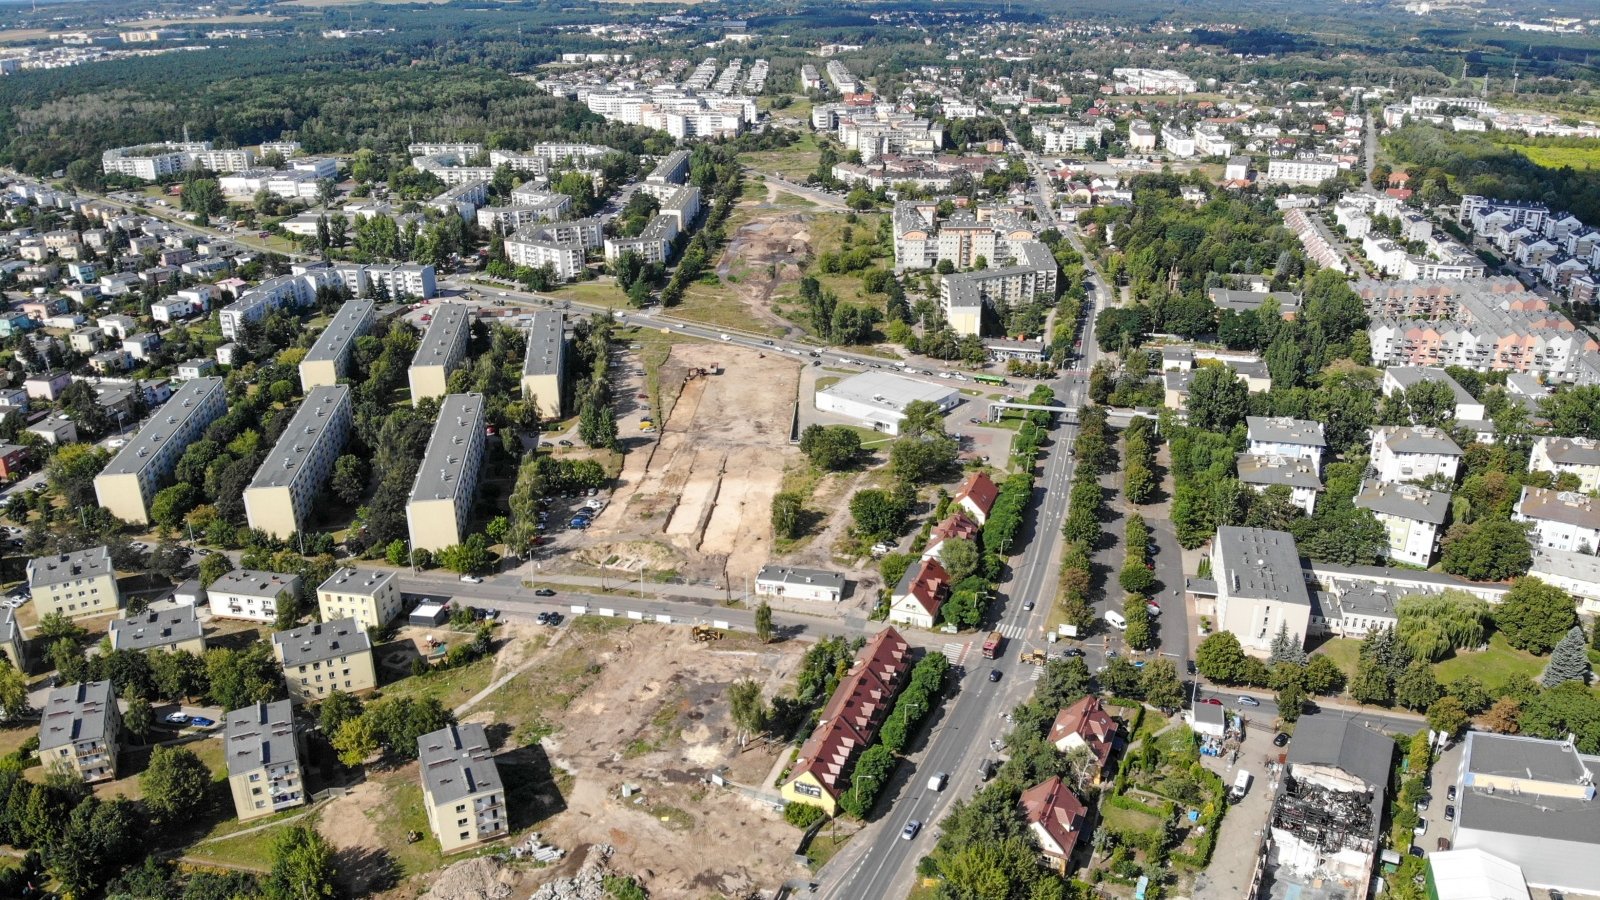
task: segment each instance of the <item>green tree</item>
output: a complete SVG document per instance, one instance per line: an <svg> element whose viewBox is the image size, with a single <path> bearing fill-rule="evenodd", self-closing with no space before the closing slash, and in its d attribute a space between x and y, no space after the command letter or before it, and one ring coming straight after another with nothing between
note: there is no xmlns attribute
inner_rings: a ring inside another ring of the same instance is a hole
<svg viewBox="0 0 1600 900"><path fill-rule="evenodd" d="M1395 697L1402 706L1413 711L1425 710L1434 704L1441 696L1442 692L1433 674L1432 667L1425 659L1417 659L1409 665L1395 683Z"/></svg>
<svg viewBox="0 0 1600 900"><path fill-rule="evenodd" d="M363 714L344 720L333 734L331 742L338 756L340 763L348 767L355 767L363 764L379 750L379 737L371 719Z"/></svg>
<svg viewBox="0 0 1600 900"><path fill-rule="evenodd" d="M232 570L233 566L227 555L218 553L203 557L199 567L199 579L202 586L208 587L217 580Z"/></svg>
<svg viewBox="0 0 1600 900"><path fill-rule="evenodd" d="M1470 717L1458 698L1447 695L1440 698L1428 708L1426 713L1430 729L1455 737L1460 735L1470 723Z"/></svg>
<svg viewBox="0 0 1600 900"><path fill-rule="evenodd" d="M1514 582L1511 589L1493 610L1494 622L1511 646L1541 655L1551 651L1577 622L1574 600L1568 593L1536 578L1526 577Z"/></svg>
<svg viewBox="0 0 1600 900"><path fill-rule="evenodd" d="M1360 703L1383 705L1387 707L1392 701L1394 680L1388 671L1374 660L1359 659L1356 674L1350 683L1349 690L1352 697Z"/></svg>
<svg viewBox="0 0 1600 900"><path fill-rule="evenodd" d="M1141 673L1140 679L1142 692L1146 702L1160 709L1178 709L1184 704L1184 692L1175 664L1172 660L1162 657L1149 662Z"/></svg>
<svg viewBox="0 0 1600 900"><path fill-rule="evenodd" d="M1547 689L1572 680L1587 685L1590 675L1590 665L1587 653L1588 642L1582 626L1575 623L1552 650L1549 660L1540 678L1540 683Z"/></svg>
<svg viewBox="0 0 1600 900"><path fill-rule="evenodd" d="M1198 368L1192 378L1186 405L1189 425L1205 431L1227 432L1244 419L1248 406L1248 392L1244 383L1230 367L1207 365Z"/></svg>
<svg viewBox="0 0 1600 900"><path fill-rule="evenodd" d="M826 427L814 423L802 432L799 449L820 469L835 471L846 469L854 464L862 449L860 437L854 430L843 426Z"/></svg>
<svg viewBox="0 0 1600 900"><path fill-rule="evenodd" d="M158 746L152 752L148 766L140 776L140 785L146 805L157 819L167 823L184 822L207 803L212 773L198 757L186 747Z"/></svg>
<svg viewBox="0 0 1600 900"><path fill-rule="evenodd" d="M1280 626L1271 643L1269 662L1274 663L1281 663L1285 662L1303 665L1307 663L1307 656L1303 648L1303 643L1298 634L1290 635L1286 623L1280 622Z"/></svg>
<svg viewBox="0 0 1600 900"><path fill-rule="evenodd" d="M771 510L771 523L775 536L784 539L792 539L799 536L804 504L802 496L798 492L786 491L774 495Z"/></svg>
<svg viewBox="0 0 1600 900"><path fill-rule="evenodd" d="M272 868L262 885L267 900L322 900L339 896L335 881L336 870L333 849L313 826L294 825L274 837L272 849Z"/></svg>
<svg viewBox="0 0 1600 900"><path fill-rule="evenodd" d="M8 721L17 721L29 713L28 677L9 663L9 658L0 656L0 714Z"/></svg>
<svg viewBox="0 0 1600 900"><path fill-rule="evenodd" d="M154 714L150 703L142 697L134 696L127 699L127 706L123 713L123 728L138 739L140 743L144 743L154 726Z"/></svg>
<svg viewBox="0 0 1600 900"><path fill-rule="evenodd" d="M1128 595L1123 601L1122 614L1126 622L1126 628L1123 635L1129 647L1138 650L1147 650L1155 645L1155 631L1150 614L1146 605L1146 598L1136 595Z"/></svg>
<svg viewBox="0 0 1600 900"><path fill-rule="evenodd" d="M740 731L740 744L746 734L759 734L765 730L770 717L770 710L762 696L762 689L760 683L752 679L743 679L729 686L728 693L731 720Z"/></svg>
<svg viewBox="0 0 1600 900"><path fill-rule="evenodd" d="M1305 691L1299 682L1290 680L1278 692L1276 701L1279 712L1279 718L1286 723L1293 724L1299 718L1303 711L1306 698Z"/></svg>
<svg viewBox="0 0 1600 900"><path fill-rule="evenodd" d="M616 446L618 435L614 414L609 406L593 402L584 403L580 413L579 436L590 448L610 448Z"/></svg>
<svg viewBox="0 0 1600 900"><path fill-rule="evenodd" d="M1242 678L1245 668L1245 656L1237 637L1228 631L1217 631L1204 639L1196 649L1195 656L1197 670L1209 680L1224 684L1238 683Z"/></svg>
<svg viewBox="0 0 1600 900"><path fill-rule="evenodd" d="M1401 598L1396 605L1397 622L1396 635L1412 655L1434 661L1442 660L1454 650L1477 647L1486 640L1492 620L1491 609L1486 601L1460 590L1448 590L1438 594L1410 595Z"/></svg>
<svg viewBox="0 0 1600 900"><path fill-rule="evenodd" d="M441 566L459 574L469 574L483 571L489 567L491 559L486 538L482 533L473 533L462 544L452 545L440 551L437 560Z"/></svg>
<svg viewBox="0 0 1600 900"><path fill-rule="evenodd" d="M180 482L158 491L151 500L150 511L151 518L156 524L169 528L176 528L180 526L184 516L202 499L200 491L192 485Z"/></svg>
<svg viewBox="0 0 1600 900"><path fill-rule="evenodd" d="M954 537L944 540L939 546L938 560L948 574L951 583L958 584L977 571L981 561L979 549L973 541L967 539Z"/></svg>
<svg viewBox="0 0 1600 900"><path fill-rule="evenodd" d="M330 737L336 734L343 723L359 716L363 710L362 701L351 694L335 689L329 695L318 707L318 723L323 734Z"/></svg>
<svg viewBox="0 0 1600 900"><path fill-rule="evenodd" d="M907 513L906 505L891 492L879 489L865 489L857 492L850 500L850 509L857 532L866 538L874 540L885 540L896 536L904 530Z"/></svg>
<svg viewBox="0 0 1600 900"><path fill-rule="evenodd" d="M330 483L330 490L339 501L348 506L352 506L360 502L365 493L368 477L368 468L365 460L353 454L345 454L336 459Z"/></svg>
<svg viewBox="0 0 1600 900"><path fill-rule="evenodd" d="M764 601L756 607L754 618L755 632L758 640L764 643L770 642L773 636L773 620L771 607Z"/></svg>
<svg viewBox="0 0 1600 900"><path fill-rule="evenodd" d="M1493 518L1469 524L1459 523L1449 529L1443 542L1440 564L1444 571L1472 580L1485 581L1498 581L1526 574L1532 563L1532 554L1525 525Z"/></svg>
<svg viewBox="0 0 1600 900"><path fill-rule="evenodd" d="M1303 674L1303 679L1306 689L1313 694L1324 695L1337 693L1343 689L1346 676L1342 669L1330 658L1324 655L1315 655L1310 658Z"/></svg>

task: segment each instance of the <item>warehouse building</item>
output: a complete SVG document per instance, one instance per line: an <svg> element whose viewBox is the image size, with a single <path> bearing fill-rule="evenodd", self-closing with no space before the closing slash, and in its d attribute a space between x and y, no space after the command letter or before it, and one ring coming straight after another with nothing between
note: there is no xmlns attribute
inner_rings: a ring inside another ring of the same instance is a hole
<svg viewBox="0 0 1600 900"><path fill-rule="evenodd" d="M818 411L833 413L852 419L867 427L893 435L898 434L906 406L915 401L933 402L945 413L954 408L962 399L957 389L881 372L867 372L846 379L816 393L815 401Z"/></svg>

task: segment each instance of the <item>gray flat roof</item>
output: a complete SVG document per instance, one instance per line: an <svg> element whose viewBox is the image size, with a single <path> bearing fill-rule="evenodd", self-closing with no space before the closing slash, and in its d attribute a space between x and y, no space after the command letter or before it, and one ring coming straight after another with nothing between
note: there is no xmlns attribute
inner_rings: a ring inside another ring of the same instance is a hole
<svg viewBox="0 0 1600 900"><path fill-rule="evenodd" d="M75 684L58 687L50 691L41 715L40 736L40 751L84 741L94 741L104 739L108 708L117 701L110 680Z"/></svg>
<svg viewBox="0 0 1600 900"><path fill-rule="evenodd" d="M293 630L273 633L273 644L279 650L284 669L356 653L371 652L371 642L366 632L352 616L326 622L309 624Z"/></svg>
<svg viewBox="0 0 1600 900"><path fill-rule="evenodd" d="M668 181L674 169L684 165L688 162L692 152L683 148L669 154L658 163L647 177L647 182L658 183L664 183Z"/></svg>
<svg viewBox="0 0 1600 900"><path fill-rule="evenodd" d="M1385 368L1385 374L1395 380L1403 390L1420 383L1431 381L1440 382L1450 388L1457 404L1465 403L1470 404L1478 402L1464 387L1457 382L1442 367L1400 366Z"/></svg>
<svg viewBox="0 0 1600 900"><path fill-rule="evenodd" d="M823 570L793 567L774 564L769 564L762 567L757 574L757 582L774 582L786 584L826 585L842 592L847 578L842 574Z"/></svg>
<svg viewBox="0 0 1600 900"><path fill-rule="evenodd" d="M432 313L433 317L422 337L410 365L414 367L445 364L455 346L468 340L470 326L469 315L471 310L463 304L445 303L434 306Z"/></svg>
<svg viewBox="0 0 1600 900"><path fill-rule="evenodd" d="M15 610L6 606L0 606L0 641L20 641L25 640L15 616Z"/></svg>
<svg viewBox="0 0 1600 900"><path fill-rule="evenodd" d="M215 580L206 589L208 595L229 594L244 597L276 598L279 593L286 591L292 593L297 589L300 579L298 575L277 573L258 570L235 569Z"/></svg>
<svg viewBox="0 0 1600 900"><path fill-rule="evenodd" d="M1595 759L1581 756L1570 746L1561 741L1471 731L1467 732L1462 782L1458 796L1457 828L1528 836L1571 843L1600 844L1600 804L1586 796L1568 797L1537 793L1537 786L1527 783L1541 781L1570 788L1580 785L1585 777L1592 779ZM1522 790L1493 792L1473 786L1474 774L1520 779ZM1585 785L1587 794L1593 794L1593 785Z"/></svg>
<svg viewBox="0 0 1600 900"><path fill-rule="evenodd" d="M558 311L541 310L532 314L527 335L527 345L523 371L524 376L533 376L555 374L559 377L564 356L565 336L564 315Z"/></svg>
<svg viewBox="0 0 1600 900"><path fill-rule="evenodd" d="M288 486L308 468L303 463L317 445L329 435L329 427L335 417L336 410L350 403L350 386L342 385L316 386L308 394L271 452L256 473L249 489Z"/></svg>
<svg viewBox="0 0 1600 900"><path fill-rule="evenodd" d="M419 765L422 772L425 792L435 804L448 803L502 787L483 726L476 723L453 725L418 738Z"/></svg>
<svg viewBox="0 0 1600 900"><path fill-rule="evenodd" d="M113 620L109 628L113 649L142 651L178 642L192 640L202 636L202 628L194 605L181 604L175 607L159 611L147 611L139 615Z"/></svg>
<svg viewBox="0 0 1600 900"><path fill-rule="evenodd" d="M1288 532L1225 525L1218 530L1217 539L1223 571L1216 573L1219 583L1232 597L1269 599L1309 606L1311 601L1307 591L1295 540ZM1228 579L1227 585L1220 584L1224 576Z"/></svg>
<svg viewBox="0 0 1600 900"><path fill-rule="evenodd" d="M343 304L304 358L304 362L339 361L344 357L354 340L366 332L370 327L376 305L373 300L353 299Z"/></svg>
<svg viewBox="0 0 1600 900"><path fill-rule="evenodd" d="M225 719L223 740L229 776L251 772L269 765L277 765L298 758L291 701L280 700L269 703L258 703L228 712Z"/></svg>
<svg viewBox="0 0 1600 900"><path fill-rule="evenodd" d="M1240 454L1236 460L1238 478L1242 483L1269 486L1282 484L1292 487L1322 491L1322 485L1314 466L1306 459L1274 455L1262 455Z"/></svg>
<svg viewBox="0 0 1600 900"><path fill-rule="evenodd" d="M198 414L202 406L201 401L211 393L224 391L224 380L219 377L208 376L193 379L183 383L137 435L124 446L101 473L107 475L138 474L155 458L155 451L163 442L170 441L173 434L186 424L190 417ZM225 406L218 411L225 411Z"/></svg>
<svg viewBox="0 0 1600 900"><path fill-rule="evenodd" d="M1379 439L1388 446L1392 453L1427 453L1451 456L1461 456L1462 452L1459 446L1443 431L1429 427L1396 426L1376 428Z"/></svg>
<svg viewBox="0 0 1600 900"><path fill-rule="evenodd" d="M107 546L99 547L31 559L27 566L28 583L32 588L60 584L83 578L92 578L115 573Z"/></svg>
<svg viewBox="0 0 1600 900"><path fill-rule="evenodd" d="M319 586L318 592L326 591L352 595L372 596L382 590L397 576L393 570L362 569L351 567L341 567Z"/></svg>
<svg viewBox="0 0 1600 900"><path fill-rule="evenodd" d="M416 475L410 501L415 502L453 497L473 480L465 470L472 442L481 439L484 426L484 398L480 393L447 395L444 399L424 456Z"/></svg>
<svg viewBox="0 0 1600 900"><path fill-rule="evenodd" d="M1433 491L1406 484L1390 484L1372 480L1363 482L1360 492L1353 500L1355 507L1369 509L1375 512L1438 525L1442 525L1448 516L1451 497L1448 493Z"/></svg>
<svg viewBox="0 0 1600 900"><path fill-rule="evenodd" d="M1318 422L1287 417L1267 417L1247 416L1248 440L1255 441L1290 444L1313 447L1326 447L1323 425Z"/></svg>

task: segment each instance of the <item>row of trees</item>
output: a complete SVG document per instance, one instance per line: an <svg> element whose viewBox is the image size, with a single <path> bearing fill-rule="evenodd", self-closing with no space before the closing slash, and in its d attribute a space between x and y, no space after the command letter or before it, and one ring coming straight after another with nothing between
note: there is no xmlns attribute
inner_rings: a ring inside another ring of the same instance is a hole
<svg viewBox="0 0 1600 900"><path fill-rule="evenodd" d="M1095 616L1090 596L1092 554L1100 533L1102 494L1098 477L1113 463L1111 438L1103 407L1089 406L1081 410L1079 427L1074 446L1077 465L1069 495L1069 511L1062 530L1067 542L1058 579L1056 602L1066 622L1085 632L1094 624Z"/></svg>
<svg viewBox="0 0 1600 900"><path fill-rule="evenodd" d="M867 818L876 802L877 796L892 774L897 757L906 746L914 730L943 697L943 688L950 661L941 653L927 653L913 668L907 682L894 701L894 707L879 730L876 742L860 755L849 774L849 786L840 797L840 807L858 820Z"/></svg>

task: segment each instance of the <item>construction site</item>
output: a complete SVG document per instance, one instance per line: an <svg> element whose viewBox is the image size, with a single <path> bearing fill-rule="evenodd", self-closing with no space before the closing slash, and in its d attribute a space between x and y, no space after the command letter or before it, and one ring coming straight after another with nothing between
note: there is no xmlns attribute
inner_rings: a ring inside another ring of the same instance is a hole
<svg viewBox="0 0 1600 900"><path fill-rule="evenodd" d="M1330 900L1363 896L1372 871L1378 834L1376 803L1372 792L1339 790L1286 774L1282 790L1271 809L1267 864L1274 896L1311 896Z"/></svg>
<svg viewBox="0 0 1600 900"><path fill-rule="evenodd" d="M800 362L730 346L678 343L656 372L658 402L652 442L628 452L610 504L593 522L575 559L590 566L630 574L671 572L689 580L739 585L767 562L772 549L771 499L780 489L785 467L801 457L788 439L798 389Z"/></svg>

